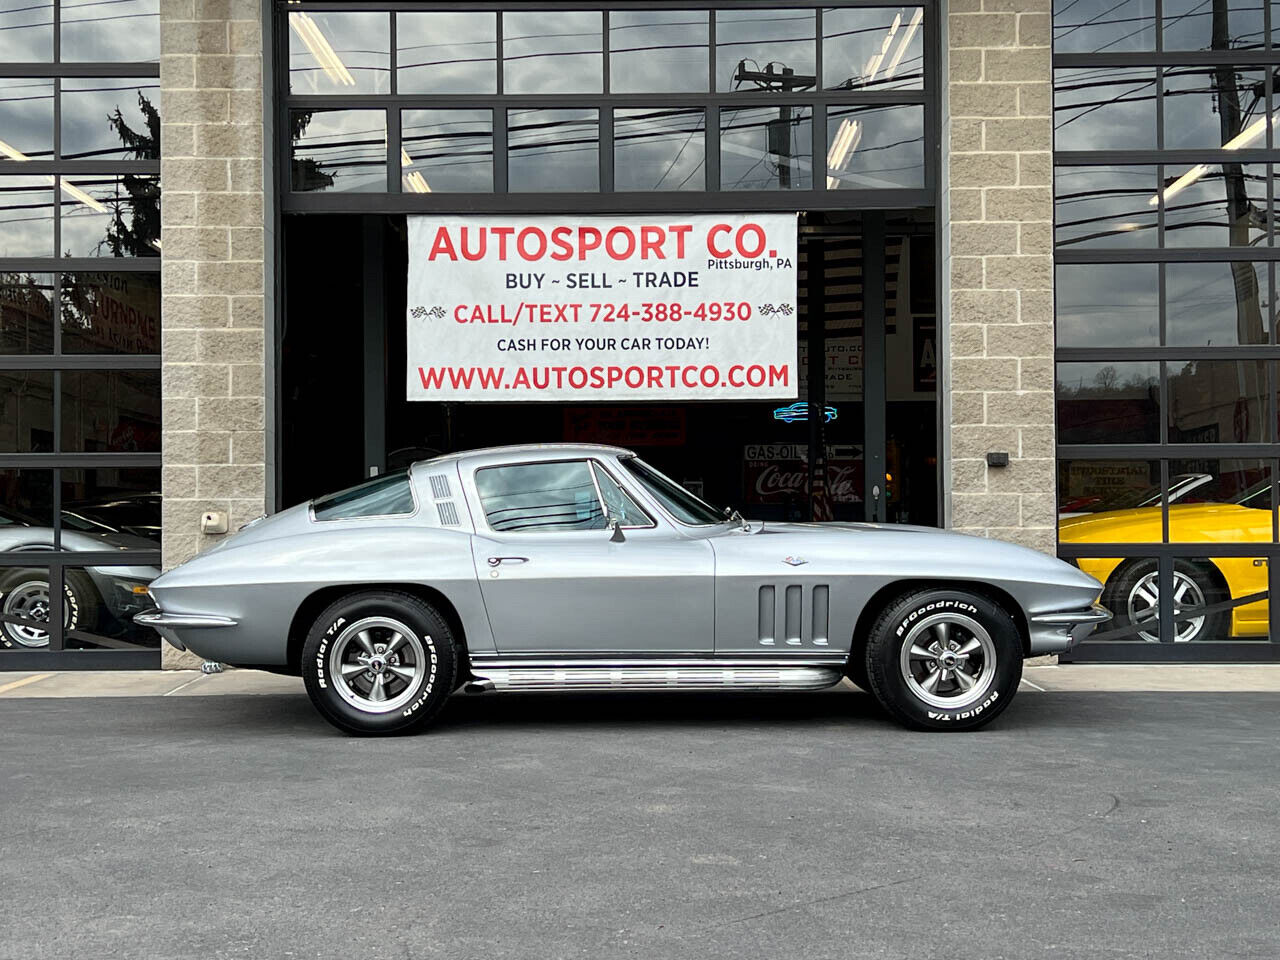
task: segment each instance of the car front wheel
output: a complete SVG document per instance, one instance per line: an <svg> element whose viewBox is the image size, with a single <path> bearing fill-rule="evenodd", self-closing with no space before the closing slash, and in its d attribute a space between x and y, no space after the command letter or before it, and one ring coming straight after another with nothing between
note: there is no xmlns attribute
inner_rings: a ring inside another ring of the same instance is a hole
<svg viewBox="0 0 1280 960"><path fill-rule="evenodd" d="M1009 704L1021 680L1023 652L1019 631L1006 611L983 596L963 590L931 589L910 593L889 604L872 627L866 650L866 668L871 690L892 718L910 727L925 730L972 730L987 724Z"/></svg>
<svg viewBox="0 0 1280 960"><path fill-rule="evenodd" d="M454 634L438 611L417 597L397 590L356 592L335 602L316 619L303 646L302 671L309 697L326 720L347 732L366 735L404 732L423 725L435 716L453 689L457 662Z"/></svg>

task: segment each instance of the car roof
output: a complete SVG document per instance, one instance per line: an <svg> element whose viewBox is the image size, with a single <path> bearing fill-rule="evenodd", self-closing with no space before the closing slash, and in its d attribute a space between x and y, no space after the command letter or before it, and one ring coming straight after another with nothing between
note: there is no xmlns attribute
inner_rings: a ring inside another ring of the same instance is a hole
<svg viewBox="0 0 1280 960"><path fill-rule="evenodd" d="M471 466L485 466L504 463L516 463L535 462L551 459L569 459L579 457L604 456L635 456L634 452L625 448L600 444L566 443L545 443L498 446L462 451L415 463L415 467L424 464L441 464L452 461Z"/></svg>

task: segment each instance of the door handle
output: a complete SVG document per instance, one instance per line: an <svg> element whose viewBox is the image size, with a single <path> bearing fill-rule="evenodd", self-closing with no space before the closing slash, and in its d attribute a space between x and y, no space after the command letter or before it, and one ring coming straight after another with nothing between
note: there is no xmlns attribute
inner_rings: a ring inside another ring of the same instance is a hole
<svg viewBox="0 0 1280 960"><path fill-rule="evenodd" d="M523 563L527 562L529 558L516 556L503 556L499 557L489 557L487 561L490 567L496 567L504 563Z"/></svg>

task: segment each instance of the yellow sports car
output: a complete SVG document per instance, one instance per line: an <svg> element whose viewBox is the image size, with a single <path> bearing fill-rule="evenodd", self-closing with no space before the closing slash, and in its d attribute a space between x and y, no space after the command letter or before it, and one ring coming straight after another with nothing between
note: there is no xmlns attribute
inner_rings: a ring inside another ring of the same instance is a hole
<svg viewBox="0 0 1280 960"><path fill-rule="evenodd" d="M1271 482L1264 481L1231 498L1231 502L1172 503L1169 507L1169 542L1190 542L1207 544L1270 543L1272 538ZM1268 591L1268 570L1265 558L1233 557L1178 558L1174 562L1174 615ZM1110 629L1150 624L1136 636L1148 641L1157 641L1159 599L1156 559L1137 557L1131 558L1078 558L1078 567L1104 583L1102 601L1116 616ZM1158 505L1066 517L1059 520L1059 539L1061 544L1135 543L1132 553L1141 555L1141 544L1162 541L1162 508ZM1268 601L1262 600L1218 612L1175 622L1175 642L1266 636L1269 628Z"/></svg>

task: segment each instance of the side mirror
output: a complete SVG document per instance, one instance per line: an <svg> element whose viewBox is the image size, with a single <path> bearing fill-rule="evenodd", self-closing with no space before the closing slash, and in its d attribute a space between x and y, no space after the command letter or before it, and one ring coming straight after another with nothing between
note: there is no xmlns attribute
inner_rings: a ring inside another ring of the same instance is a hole
<svg viewBox="0 0 1280 960"><path fill-rule="evenodd" d="M615 516L609 516L607 520L607 528L611 531L610 542L619 543L625 542L626 540L619 518Z"/></svg>

